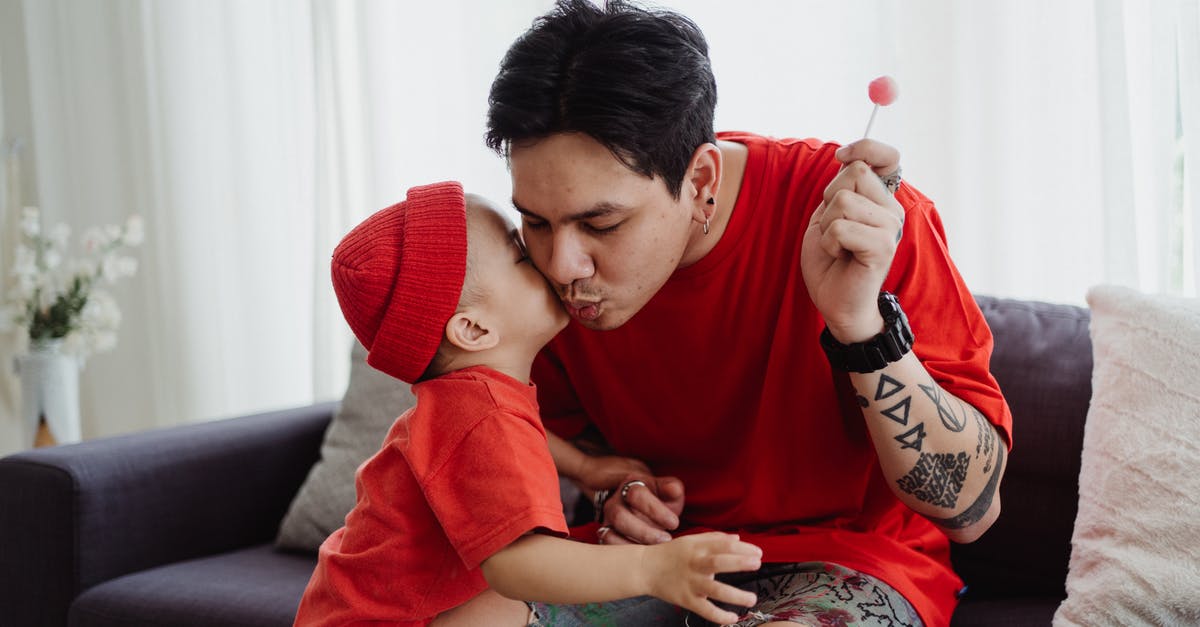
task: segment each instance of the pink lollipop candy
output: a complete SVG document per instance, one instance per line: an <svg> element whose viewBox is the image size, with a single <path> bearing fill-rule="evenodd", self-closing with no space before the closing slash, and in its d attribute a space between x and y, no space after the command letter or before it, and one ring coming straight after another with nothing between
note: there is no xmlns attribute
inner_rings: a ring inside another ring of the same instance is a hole
<svg viewBox="0 0 1200 627"><path fill-rule="evenodd" d="M868 136L874 121L877 112L880 106L887 106L893 103L898 96L898 87L896 81L889 76L885 75L875 79L869 83L868 92L870 100L875 104L866 129L864 133L864 139Z"/></svg>

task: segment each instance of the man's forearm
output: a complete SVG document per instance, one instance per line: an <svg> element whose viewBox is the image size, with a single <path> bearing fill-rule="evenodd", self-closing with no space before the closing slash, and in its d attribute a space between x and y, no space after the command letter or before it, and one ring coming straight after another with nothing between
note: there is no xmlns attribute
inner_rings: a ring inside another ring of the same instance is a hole
<svg viewBox="0 0 1200 627"><path fill-rule="evenodd" d="M999 486L1005 467L1005 443L989 420L974 407L947 392L933 380L915 355L911 353L875 373L850 375L884 473L898 497L908 506L941 527L951 539L960 542L971 542L990 526L999 512Z"/></svg>

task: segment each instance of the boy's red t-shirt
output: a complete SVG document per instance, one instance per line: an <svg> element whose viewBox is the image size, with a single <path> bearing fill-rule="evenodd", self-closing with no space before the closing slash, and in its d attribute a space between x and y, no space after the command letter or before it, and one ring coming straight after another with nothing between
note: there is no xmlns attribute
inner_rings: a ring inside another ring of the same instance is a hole
<svg viewBox="0 0 1200 627"><path fill-rule="evenodd" d="M687 531L713 529L741 532L743 539L761 546L768 562L828 561L884 579L910 600L928 625L947 625L963 582L951 570L947 537L896 499L883 475L847 376L832 371L817 339L825 324L810 299L800 270L802 234L840 164L833 155L838 146L810 140L779 140L743 133L721 133L718 138L748 145L749 155L737 203L721 241L700 261L676 272L646 306L621 328L592 332L573 321L539 356L534 372L546 426L570 439L591 421L618 453L646 461L657 475L681 477L686 491L683 526ZM929 200L905 183L895 195L907 212L904 233L883 289L896 293L916 337L913 349L937 383L989 416L1011 444L1011 414L988 368L993 338L980 311L949 257L940 218Z"/></svg>
<svg viewBox="0 0 1200 627"><path fill-rule="evenodd" d="M480 563L527 532L538 530L566 535L557 475L538 414L535 388L486 367L472 367L413 385L417 404L398 419L389 432L380 451L361 466L356 475L357 505L347 516L345 526L333 533L320 547L318 564L304 593L294 624L307 626L355 624L376 620L402 626L426 625L439 614L463 603L488 588L479 568Z"/></svg>

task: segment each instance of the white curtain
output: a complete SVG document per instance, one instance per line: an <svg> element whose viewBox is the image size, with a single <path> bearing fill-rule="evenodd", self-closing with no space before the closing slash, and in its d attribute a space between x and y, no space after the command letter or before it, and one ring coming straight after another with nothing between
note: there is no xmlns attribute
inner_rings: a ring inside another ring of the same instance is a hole
<svg viewBox="0 0 1200 627"><path fill-rule="evenodd" d="M116 350L93 357L82 374L84 436L91 437L336 398L344 388L350 339L328 286L328 255L342 234L372 211L397 201L411 185L452 178L502 203L510 195L505 165L482 145L487 91L504 50L551 2L409 2L313 0L0 0L0 127L5 145L20 137L27 147L14 162L27 182L4 205L40 204L49 222L68 221L76 230L140 213L148 220L139 274L115 290L125 316ZM906 178L935 200L946 222L951 251L976 292L1079 304L1092 283L1116 282L1148 290L1195 294L1200 273L1200 21L1195 0L954 1L728 2L713 0L663 0L696 20L708 36L719 89L717 127L848 142L861 136L870 112L865 84L885 72L900 81L900 101L880 113L871 136L901 148ZM11 338L0 341L0 454L26 446L6 436L15 412L10 369ZM0 273L12 262L0 248Z"/></svg>

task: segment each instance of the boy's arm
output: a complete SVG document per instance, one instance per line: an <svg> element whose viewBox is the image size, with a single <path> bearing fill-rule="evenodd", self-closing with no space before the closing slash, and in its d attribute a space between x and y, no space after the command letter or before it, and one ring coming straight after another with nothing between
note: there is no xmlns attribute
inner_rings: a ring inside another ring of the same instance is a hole
<svg viewBox="0 0 1200 627"><path fill-rule="evenodd" d="M515 599L561 604L599 602L649 595L690 610L718 624L737 622L737 614L717 608L710 599L750 608L757 600L754 594L717 581L713 575L723 572L752 571L761 566L761 549L739 540L736 535L712 532L678 538L660 545L599 546L537 534L527 534L482 562L481 569L490 586L502 595Z"/></svg>
<svg viewBox="0 0 1200 627"><path fill-rule="evenodd" d="M631 474L652 475L648 466L640 460L614 455L592 455L583 451L574 444L563 439L548 430L546 433L551 455L560 474L576 482L584 490L590 492L602 489L612 489Z"/></svg>

